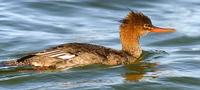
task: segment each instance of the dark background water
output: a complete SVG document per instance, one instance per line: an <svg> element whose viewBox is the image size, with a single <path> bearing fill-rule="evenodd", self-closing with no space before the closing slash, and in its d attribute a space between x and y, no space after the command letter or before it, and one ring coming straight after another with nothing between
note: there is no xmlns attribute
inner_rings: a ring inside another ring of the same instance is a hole
<svg viewBox="0 0 200 90"><path fill-rule="evenodd" d="M119 41L119 23L117 21L122 19L129 12L128 8L142 12L150 17L154 25L161 26L173 27L177 29L177 33L165 34L151 34L141 39L142 46L145 51L144 60L137 64L126 66L119 66L111 67L100 65L96 65L74 68L66 71L28 72L17 72L16 68L0 68L0 90L11 90L9 89L19 90L27 89L36 90L72 89L77 90L91 90L96 89L109 90L113 89L120 90L199 90L200 88L200 35L199 31L200 27L200 0L0 0L0 60L3 61L17 58L25 54L63 43L74 42L80 42L98 44L117 49L121 49Z"/></svg>

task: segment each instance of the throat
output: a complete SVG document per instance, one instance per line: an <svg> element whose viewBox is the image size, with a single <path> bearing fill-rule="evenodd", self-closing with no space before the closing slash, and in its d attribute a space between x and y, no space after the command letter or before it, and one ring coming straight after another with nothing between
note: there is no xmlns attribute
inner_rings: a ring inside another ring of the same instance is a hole
<svg viewBox="0 0 200 90"><path fill-rule="evenodd" d="M139 58L142 53L142 50L140 46L140 42L139 41L140 37L136 35L129 35L132 33L124 33L126 34L121 33L120 35L120 39L122 46L122 50L130 54L134 57Z"/></svg>
<svg viewBox="0 0 200 90"><path fill-rule="evenodd" d="M142 50L139 44L140 43L122 43L122 50L130 54L134 57L139 58L142 53Z"/></svg>

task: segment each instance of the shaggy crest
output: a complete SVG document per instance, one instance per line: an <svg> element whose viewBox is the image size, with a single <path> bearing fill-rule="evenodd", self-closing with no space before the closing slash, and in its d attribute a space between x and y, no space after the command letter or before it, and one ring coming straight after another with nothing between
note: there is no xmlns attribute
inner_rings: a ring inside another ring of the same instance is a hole
<svg viewBox="0 0 200 90"><path fill-rule="evenodd" d="M131 10L128 14L124 19L119 22L121 22L121 26L125 25L126 24L133 25L137 25L150 24L151 25L152 24L150 18L143 14L144 13L133 11Z"/></svg>

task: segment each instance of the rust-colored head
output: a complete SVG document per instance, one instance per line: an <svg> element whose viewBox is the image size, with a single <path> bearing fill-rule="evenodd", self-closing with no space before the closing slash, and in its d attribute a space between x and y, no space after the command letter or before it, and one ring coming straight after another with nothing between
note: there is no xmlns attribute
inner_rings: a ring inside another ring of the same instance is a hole
<svg viewBox="0 0 200 90"><path fill-rule="evenodd" d="M139 41L140 37L145 35L150 32L164 33L169 32L174 32L175 30L176 29L166 28L162 28L154 26L149 18L150 17L148 17L141 13L130 11L126 17L121 21L120 30L120 40L122 44L122 48L124 52L125 51L129 53L135 57L139 57L141 55L142 51L140 47Z"/></svg>
<svg viewBox="0 0 200 90"><path fill-rule="evenodd" d="M175 29L169 28L162 28L154 26L151 21L149 17L145 16L144 14L140 12L136 12L130 11L126 17L120 22L122 22L120 28L125 31L128 30L132 33L133 33L139 37L145 35L150 32L162 33L171 32L175 32Z"/></svg>

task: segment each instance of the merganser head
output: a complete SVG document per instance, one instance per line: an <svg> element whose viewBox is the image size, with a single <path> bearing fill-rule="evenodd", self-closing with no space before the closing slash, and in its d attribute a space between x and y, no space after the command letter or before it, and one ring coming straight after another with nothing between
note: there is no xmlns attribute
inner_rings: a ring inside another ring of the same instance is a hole
<svg viewBox="0 0 200 90"><path fill-rule="evenodd" d="M143 13L130 11L126 17L121 21L120 30L120 40L122 44L122 49L127 52L131 54L135 57L139 57L141 55L142 51L140 47L139 42L140 37L145 35L149 33L150 32L162 33L171 32L175 32L175 29L169 28L162 28L154 26L151 21L149 17L145 16Z"/></svg>
<svg viewBox="0 0 200 90"><path fill-rule="evenodd" d="M128 14L122 21L120 28L124 30L128 30L133 31L131 32L136 34L134 35L137 35L139 37L143 36L149 33L149 32L164 33L171 32L175 32L175 29L169 28L162 28L154 26L151 21L149 17L145 16L144 14L140 12L136 12L130 11Z"/></svg>

